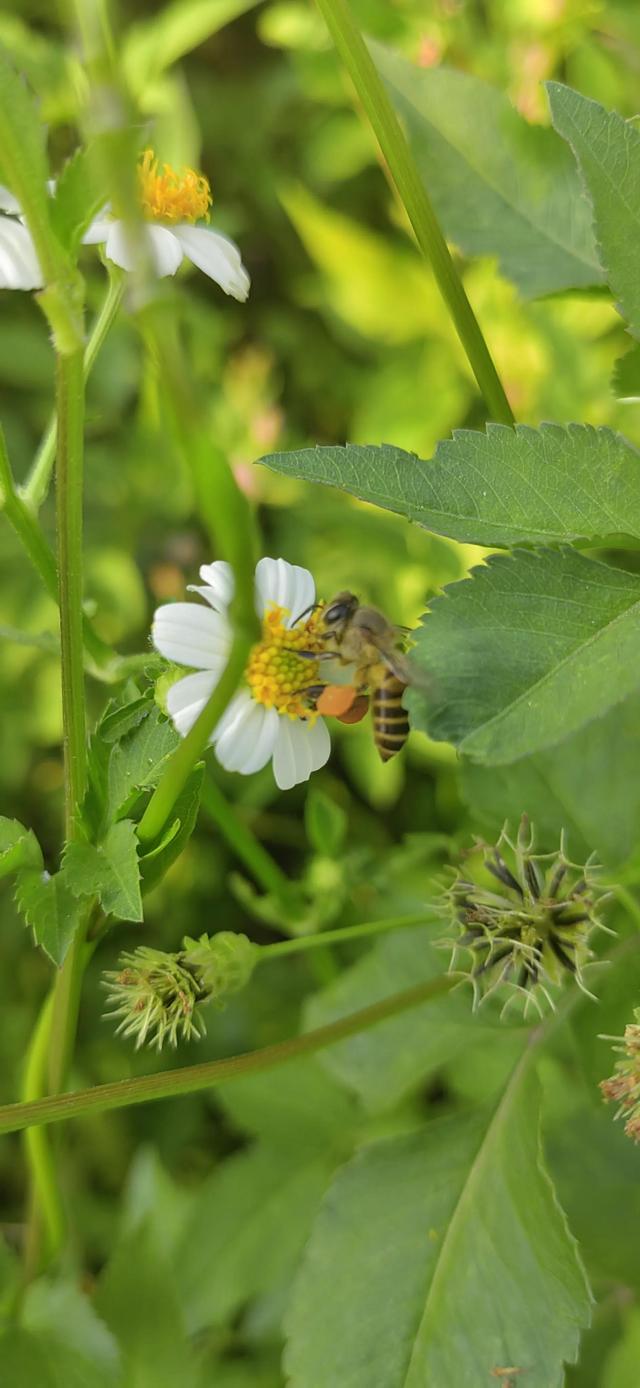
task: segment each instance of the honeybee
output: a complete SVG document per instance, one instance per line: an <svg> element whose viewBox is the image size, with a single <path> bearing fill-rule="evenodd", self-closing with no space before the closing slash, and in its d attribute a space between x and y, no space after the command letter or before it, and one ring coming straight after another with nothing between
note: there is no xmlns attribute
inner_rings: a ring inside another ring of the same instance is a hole
<svg viewBox="0 0 640 1388"><path fill-rule="evenodd" d="M318 694L315 703L318 712L336 717L344 722L357 722L364 716L369 705L364 690L370 690L374 741L382 761L387 762L399 752L406 742L409 732L408 715L402 704L402 696L407 686L420 681L420 672L416 673L398 646L399 632L377 608L361 605L355 594L345 591L337 594L323 609L324 639L327 644L327 654L338 660L341 665L354 667L349 684L327 683Z"/></svg>

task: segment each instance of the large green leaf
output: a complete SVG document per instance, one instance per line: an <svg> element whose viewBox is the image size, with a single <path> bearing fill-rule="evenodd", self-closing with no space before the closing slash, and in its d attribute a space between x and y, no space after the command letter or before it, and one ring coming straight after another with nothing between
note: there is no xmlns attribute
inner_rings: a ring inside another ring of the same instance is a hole
<svg viewBox="0 0 640 1388"><path fill-rule="evenodd" d="M121 1388L122 1382L117 1344L104 1323L100 1321L88 1299L69 1281L46 1282L42 1280L28 1288L22 1309L20 1325L7 1325L5 1333L0 1335L0 1380L5 1388L88 1388Z"/></svg>
<svg viewBox="0 0 640 1388"><path fill-rule="evenodd" d="M539 427L488 425L486 432L461 430L438 445L434 458L428 462L393 446L328 446L271 455L259 460L276 472L342 489L364 501L401 514L429 530L461 541L488 545L545 544L623 535L640 537L640 455L633 445L612 430L575 424L564 427L548 423Z"/></svg>
<svg viewBox="0 0 640 1388"><path fill-rule="evenodd" d="M547 85L554 126L571 146L578 161L593 206L599 249L609 284L618 302L618 306L635 336L640 336L640 276L638 269L637 249L640 236L640 131L614 112L607 112L601 105L558 83L550 81Z"/></svg>
<svg viewBox="0 0 640 1388"><path fill-rule="evenodd" d="M576 1359L579 1332L589 1319L589 1293L576 1248L539 1157L537 1085L526 1077L526 1063L518 1066L496 1109L485 1115L474 1114L433 1122L417 1133L385 1140L362 1150L336 1178L315 1225L289 1313L287 1366L291 1388L411 1388L480 1388L497 1369L512 1366L526 1370L527 1388L562 1388L564 1362Z"/></svg>
<svg viewBox="0 0 640 1388"><path fill-rule="evenodd" d="M503 271L527 298L598 283L602 277L594 244L588 205L584 201L574 166L552 130L528 124L511 106L506 96L472 75L443 68L418 69L394 53L375 44L372 51L396 109L406 124L414 156L448 238L457 244L465 254L497 256Z"/></svg>
<svg viewBox="0 0 640 1388"><path fill-rule="evenodd" d="M192 1388L202 1388L202 1379L194 1350L187 1337L176 1285L176 1269L146 1222L133 1230L128 1230L118 1241L98 1284L95 1299L97 1309L118 1342L123 1361L122 1388Z"/></svg>
<svg viewBox="0 0 640 1388"><path fill-rule="evenodd" d="M640 840L640 781L636 769L640 760L640 697L635 695L585 727L561 745L509 765L488 767L464 760L462 768L463 795L472 809L475 823L494 836L507 818L514 827L525 810L535 825L540 846L548 850L558 846L561 829L568 833L569 852L579 860L595 850L603 863L612 867L628 859Z"/></svg>
<svg viewBox="0 0 640 1388"><path fill-rule="evenodd" d="M431 691L411 689L407 696L414 727L427 729L434 738L449 740L472 759L493 765L508 763L558 743L617 704L640 686L640 577L589 559L573 550L535 552L517 551L513 557L493 556L468 579L445 589L445 596L436 599L417 636L414 656L431 675Z"/></svg>
<svg viewBox="0 0 640 1388"><path fill-rule="evenodd" d="M464 1045L479 1025L470 1015L469 995L461 994L425 1004L361 1034L343 1041L322 1052L322 1062L332 1074L356 1093L368 1110L386 1110L413 1090ZM400 930L384 937L353 966L345 970L321 992L312 997L305 1010L305 1025L311 1028L329 1024L343 1016L442 973L447 958L431 941L443 933L443 926L434 925Z"/></svg>
<svg viewBox="0 0 640 1388"><path fill-rule="evenodd" d="M143 718L138 719L138 700L135 706L136 724L116 741L109 761L108 778L107 811L110 817L123 816L140 790L150 788L157 783L166 760L178 744L179 739L172 725L152 704Z"/></svg>

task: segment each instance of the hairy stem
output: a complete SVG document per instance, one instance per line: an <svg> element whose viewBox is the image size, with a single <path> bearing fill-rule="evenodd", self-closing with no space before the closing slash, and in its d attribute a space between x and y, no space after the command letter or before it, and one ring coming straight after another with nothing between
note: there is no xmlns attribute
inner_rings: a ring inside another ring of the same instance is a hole
<svg viewBox="0 0 640 1388"><path fill-rule="evenodd" d="M55 460L57 435L57 417L54 412L45 432L28 477L20 494L29 509L37 511L46 497ZM84 354L84 378L86 382L116 316L124 291L124 277L119 271L110 275L109 284L104 301L87 342Z"/></svg>
<svg viewBox="0 0 640 1388"><path fill-rule="evenodd" d="M429 198L386 90L349 8L347 0L317 0L338 52L350 76L361 104L377 139L392 179L412 225L419 246L432 267L438 285L493 420L509 424L514 422L512 411L485 340L467 297Z"/></svg>
<svg viewBox="0 0 640 1388"><path fill-rule="evenodd" d="M61 651L61 673L65 776L65 812L67 837L74 837L86 784L87 744L83 660L82 567L82 523L84 384L82 352L59 358L57 364L58 431L57 440L57 529Z"/></svg>
<svg viewBox="0 0 640 1388"><path fill-rule="evenodd" d="M55 1168L48 1136L43 1130L35 1128L25 1133L25 1146L30 1177L30 1209L24 1245L24 1280L27 1284L39 1271L41 1250L47 1258L61 1244L64 1228L64 1217ZM28 1102L41 1097L47 1092L47 1063L50 1040L54 993L50 993L43 1005L27 1054L23 1087L23 1101Z"/></svg>
<svg viewBox="0 0 640 1388"><path fill-rule="evenodd" d="M56 1095L26 1104L11 1104L0 1108L0 1134L22 1130L34 1125L54 1123L91 1112L102 1112L203 1090L246 1074L259 1072L323 1049L349 1036L357 1034L401 1013L442 996L452 990L463 979L461 974L445 974L437 978L400 992L327 1025L289 1040L271 1045L245 1055L133 1079L100 1085L74 1094Z"/></svg>

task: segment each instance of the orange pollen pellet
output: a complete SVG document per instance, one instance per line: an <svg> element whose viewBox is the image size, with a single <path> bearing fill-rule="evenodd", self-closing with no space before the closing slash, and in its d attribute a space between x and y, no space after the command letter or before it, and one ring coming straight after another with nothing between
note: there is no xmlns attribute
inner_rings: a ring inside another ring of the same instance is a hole
<svg viewBox="0 0 640 1388"><path fill-rule="evenodd" d="M301 651L319 653L325 648L320 636L321 624L318 613L312 613L308 619L292 628L285 627L284 619L290 615L285 608L272 604L264 615L262 640L252 648L245 672L245 676L255 700L263 705L291 718L304 718L313 722L317 716L309 704L308 690L321 682L319 662L297 653Z"/></svg>
<svg viewBox="0 0 640 1388"><path fill-rule="evenodd" d="M209 215L208 210L212 200L209 182L204 176L189 168L185 168L178 173L168 164L163 164L161 172L157 160L151 149L147 149L143 154L138 165L138 184L141 207L144 217L148 220L172 224L183 223L192 223Z"/></svg>

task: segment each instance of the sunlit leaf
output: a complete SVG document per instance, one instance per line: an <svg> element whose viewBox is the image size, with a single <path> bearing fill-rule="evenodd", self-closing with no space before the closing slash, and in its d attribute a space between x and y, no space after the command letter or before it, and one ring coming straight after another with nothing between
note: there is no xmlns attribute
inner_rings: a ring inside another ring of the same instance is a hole
<svg viewBox="0 0 640 1388"><path fill-rule="evenodd" d="M427 462L394 446L331 446L270 455L260 460L276 472L341 489L365 501L401 514L429 530L464 542L490 545L547 544L619 535L640 537L640 453L620 435L608 429L575 424L564 427L547 423L539 427L488 425L485 433L462 429L438 445L433 459Z"/></svg>
<svg viewBox="0 0 640 1388"><path fill-rule="evenodd" d="M552 130L527 123L504 95L472 74L439 67L417 68L395 53L375 43L372 52L398 112L406 123L413 153L446 234L468 256L497 256L501 268L527 298L599 283L602 278L591 227L590 210L581 195L580 184L566 150Z"/></svg>
<svg viewBox="0 0 640 1388"><path fill-rule="evenodd" d="M579 1331L589 1320L590 1300L583 1270L539 1154L537 1088L520 1065L494 1111L435 1121L417 1133L385 1140L363 1149L338 1175L323 1204L309 1244L288 1317L287 1366L291 1388L330 1388L347 1381L351 1388L422 1388L426 1384L475 1388L497 1369L511 1366L525 1370L529 1388L560 1388L564 1381L563 1362L576 1360Z"/></svg>
<svg viewBox="0 0 640 1388"><path fill-rule="evenodd" d="M640 237L640 130L616 113L607 111L599 104L556 82L547 84L554 126L570 145L579 164L593 207L599 250L608 281L619 308L635 336L640 336L640 278L637 265L637 248Z"/></svg>
<svg viewBox="0 0 640 1388"><path fill-rule="evenodd" d="M131 26L127 31L122 56L124 70L134 91L143 94L147 86L157 80L164 71L193 49L197 47L236 17L254 6L257 0L175 0L146 19Z"/></svg>

